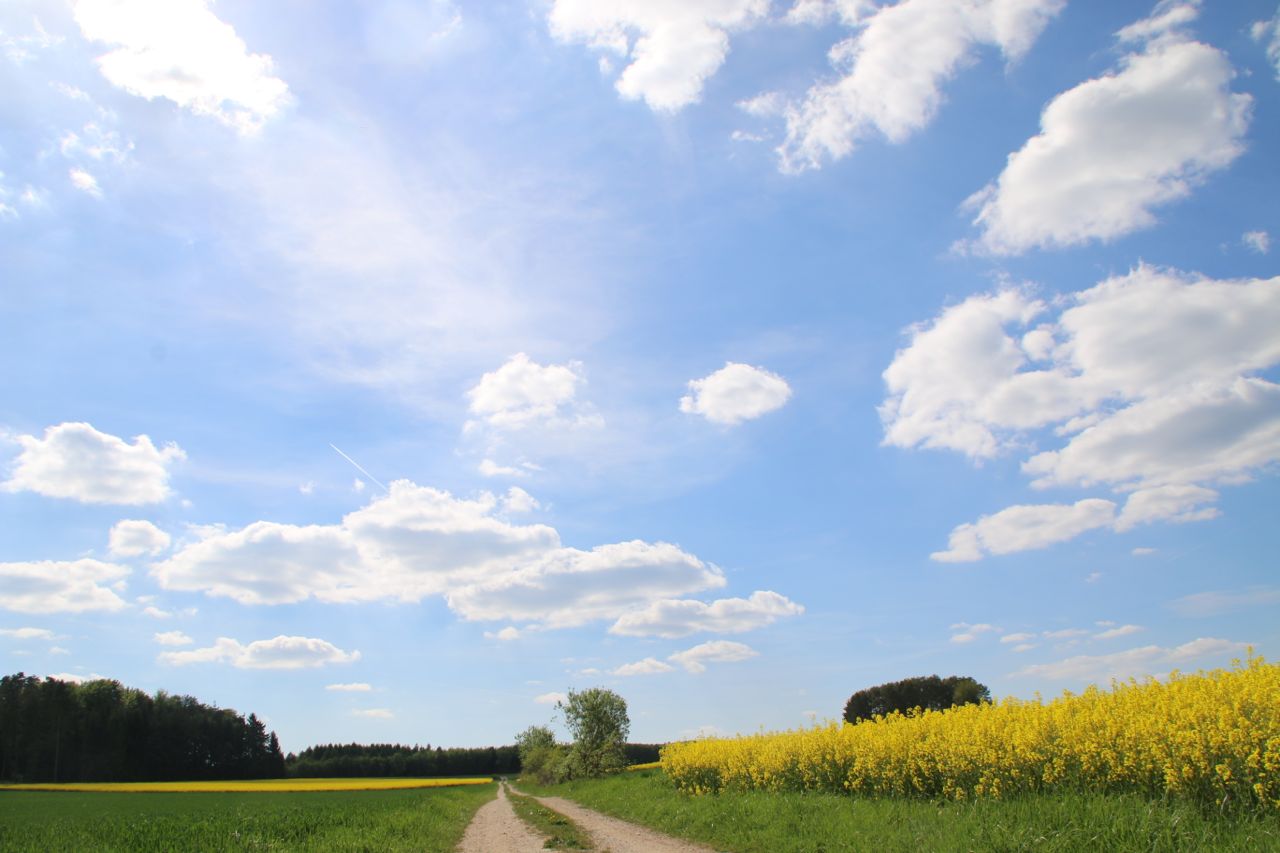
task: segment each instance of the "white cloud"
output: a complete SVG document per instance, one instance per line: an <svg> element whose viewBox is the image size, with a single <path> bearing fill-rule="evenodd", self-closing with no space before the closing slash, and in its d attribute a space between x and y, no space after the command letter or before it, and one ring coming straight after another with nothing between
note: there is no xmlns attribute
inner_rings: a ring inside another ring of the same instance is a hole
<svg viewBox="0 0 1280 853"><path fill-rule="evenodd" d="M1157 551L1157 549L1149 547L1136 547L1132 549L1131 554L1138 557L1154 555Z"/></svg>
<svg viewBox="0 0 1280 853"><path fill-rule="evenodd" d="M314 493L315 487L315 483L311 481L304 482L297 487L301 495L310 495Z"/></svg>
<svg viewBox="0 0 1280 853"><path fill-rule="evenodd" d="M534 697L533 701L538 704L553 705L567 701L567 695L561 692L548 692Z"/></svg>
<svg viewBox="0 0 1280 853"><path fill-rule="evenodd" d="M585 384L581 363L573 362L563 365L539 365L523 353L517 353L495 371L485 373L477 384L467 392L470 412L490 427L517 430L536 424L550 424L556 426L599 426L600 418L574 402L580 386Z"/></svg>
<svg viewBox="0 0 1280 853"><path fill-rule="evenodd" d="M1242 244L1257 254L1265 254L1269 253L1270 239L1267 231L1261 230L1255 230L1243 233L1241 240Z"/></svg>
<svg viewBox="0 0 1280 853"><path fill-rule="evenodd" d="M1119 627L1110 628L1094 635L1094 640L1106 640L1131 635L1145 630L1140 626L1129 624L1118 626Z"/></svg>
<svg viewBox="0 0 1280 853"><path fill-rule="evenodd" d="M50 497L68 498L88 503L139 505L164 501L171 493L168 483L171 465L185 458L185 453L173 443L158 450L147 435L136 436L131 444L115 436L99 432L88 423L67 423L47 427L43 439L27 435L16 436L22 450L15 462L11 478L2 485L9 492L32 491Z"/></svg>
<svg viewBox="0 0 1280 853"><path fill-rule="evenodd" d="M837 160L849 154L858 142L876 131L892 142L900 142L930 123L942 100L941 86L974 60L979 47L992 46L1014 61L1027 51L1043 29L1065 4L1065 0L973 0L961 4L950 0L902 0L865 15L861 4L839 4L847 22L860 27L860 32L830 48L830 62L844 74L838 80L813 85L801 103L786 108L787 136L778 149L782 171L797 172L820 167L825 159Z"/></svg>
<svg viewBox="0 0 1280 853"><path fill-rule="evenodd" d="M1231 591L1219 590L1202 592L1184 596L1170 603L1170 607L1181 615L1191 617L1208 617L1259 606L1270 606L1280 604L1280 588L1260 586L1242 590Z"/></svg>
<svg viewBox="0 0 1280 853"><path fill-rule="evenodd" d="M123 520L114 524L109 533L108 547L111 555L129 557L146 554L156 555L168 548L171 543L171 536L150 522L143 520Z"/></svg>
<svg viewBox="0 0 1280 853"><path fill-rule="evenodd" d="M1124 531L1140 524L1162 521L1173 523L1182 523L1216 518L1220 513L1216 508L1202 506L1217 500L1219 496L1215 490L1186 484L1173 484L1135 491L1128 498L1115 526L1118 531Z"/></svg>
<svg viewBox="0 0 1280 853"><path fill-rule="evenodd" d="M1035 634L1023 632L1017 632L1004 635L999 640L1000 643L1022 643L1035 638Z"/></svg>
<svg viewBox="0 0 1280 853"><path fill-rule="evenodd" d="M1152 521L1191 521L1213 517L1214 484L1240 482L1280 461L1280 385L1254 375L1280 363L1280 279L1223 281L1143 266L1057 300L1052 307L1018 289L974 296L909 331L910 339L883 374L889 394L880 408L887 445L954 449L978 460L1033 444L1048 447L1021 464L1036 488L1106 486L1119 493L1131 492L1115 526L1121 531ZM976 525L965 525L953 532L952 559L978 559L985 551ZM1039 512L1084 523L1083 506L1094 507L1089 524L1075 527L1077 533L1105 524L1105 506L1080 502L1073 515L1061 506ZM997 513L986 522L1016 520Z"/></svg>
<svg viewBox="0 0 1280 853"><path fill-rule="evenodd" d="M957 623L950 626L952 630L959 631L950 637L950 642L956 644L967 644L976 640L981 634L998 631L998 627L985 623L974 624L964 623Z"/></svg>
<svg viewBox="0 0 1280 853"><path fill-rule="evenodd" d="M73 167L69 171L69 177L73 186L77 189L89 195L99 199L103 197L101 188L96 178L90 173L82 169Z"/></svg>
<svg viewBox="0 0 1280 853"><path fill-rule="evenodd" d="M1035 247L1071 246L1093 240L1107 240L1155 224L1154 208L1185 196L1210 173L1225 167L1244 151L1243 138L1249 123L1251 97L1229 91L1234 72L1224 52L1191 39L1176 28L1195 15L1195 3L1160 3L1153 17L1120 31L1121 40L1143 42L1142 50L1124 56L1117 71L1085 82L1055 97L1041 115L1041 133L1012 155L1000 177L969 201L980 209L974 223L983 228L979 248L997 254L1016 254Z"/></svg>
<svg viewBox="0 0 1280 853"><path fill-rule="evenodd" d="M167 619L172 618L172 614L152 605L148 605L143 610L144 615L158 619Z"/></svg>
<svg viewBox="0 0 1280 853"><path fill-rule="evenodd" d="M86 39L115 47L97 60L101 72L114 86L146 99L164 98L199 115L208 115L244 134L255 132L289 102L288 86L274 75L271 56L251 53L232 27L216 17L205 0L77 0L74 6L75 19Z"/></svg>
<svg viewBox="0 0 1280 853"><path fill-rule="evenodd" d="M160 653L159 660L163 663L177 666L201 663L227 663L242 669L295 669L349 663L359 660L359 651L347 652L322 639L280 635L272 639L255 641L245 645L231 638L218 638L213 646L189 651Z"/></svg>
<svg viewBox="0 0 1280 853"><path fill-rule="evenodd" d="M1115 516L1115 503L1101 499L1084 499L1074 504L1021 505L1009 507L989 516L982 516L977 522L962 524L951 531L947 550L930 554L932 560L943 562L967 562L979 560L990 554L999 555L1044 548L1073 538L1089 530L1111 526Z"/></svg>
<svg viewBox="0 0 1280 853"><path fill-rule="evenodd" d="M688 595L725 586L723 572L670 544L634 541L598 546L589 550L562 547L556 530L545 525L515 525L497 516L501 502L489 492L467 501L445 492L397 480L386 494L344 517L339 524L299 526L260 521L233 531L211 530L205 538L186 544L151 570L163 588L229 597L244 604L282 604L313 598L330 603L390 599L414 603L429 595L444 595L451 609L467 620L521 622L549 627L568 627L605 619L614 620L653 601Z"/></svg>
<svg viewBox="0 0 1280 853"><path fill-rule="evenodd" d="M1266 41L1266 55L1275 67L1277 79L1280 80L1280 8L1271 20L1256 21L1251 28L1251 34L1254 40L1260 42Z"/></svg>
<svg viewBox="0 0 1280 853"><path fill-rule="evenodd" d="M736 642L718 640L703 643L686 650L672 654L668 658L684 667L689 673L700 674L706 670L706 664L712 662L739 662L755 657L759 654L747 645Z"/></svg>
<svg viewBox="0 0 1280 853"><path fill-rule="evenodd" d="M510 514L520 514L527 513L539 508L541 504L531 495L526 491L518 487L511 486L501 502L503 511Z"/></svg>
<svg viewBox="0 0 1280 853"><path fill-rule="evenodd" d="M503 476L514 477L519 477L526 476L527 472L515 467L500 465L490 459L486 458L482 460L477 469L482 476L489 477Z"/></svg>
<svg viewBox="0 0 1280 853"><path fill-rule="evenodd" d="M391 719L395 716L390 709L377 708L371 709L356 709L351 712L352 716L376 719Z"/></svg>
<svg viewBox="0 0 1280 853"><path fill-rule="evenodd" d="M80 559L73 561L45 561L0 563L0 608L23 613L78 613L92 611L117 611L127 605L112 589L130 574L127 567L91 559Z"/></svg>
<svg viewBox="0 0 1280 853"><path fill-rule="evenodd" d="M88 158L97 162L108 161L118 164L127 162L134 147L133 143L122 140L118 132L106 129L94 122L89 122L83 126L80 132L66 131L59 141L59 150L65 158Z"/></svg>
<svg viewBox="0 0 1280 853"><path fill-rule="evenodd" d="M1012 651L1016 653L1024 653L1039 647L1035 644L1025 643L1020 643L1022 644L1015 645Z"/></svg>
<svg viewBox="0 0 1280 853"><path fill-rule="evenodd" d="M513 626L507 626L496 632L485 631L483 636L487 639L493 639L501 641L513 641L520 638L521 634L519 630Z"/></svg>
<svg viewBox="0 0 1280 853"><path fill-rule="evenodd" d="M326 685L324 690L334 692L372 692L371 684L359 682L354 683L338 683Z"/></svg>
<svg viewBox="0 0 1280 853"><path fill-rule="evenodd" d="M48 655L67 655L71 654L70 650L59 646L53 646L48 649Z"/></svg>
<svg viewBox="0 0 1280 853"><path fill-rule="evenodd" d="M626 677L631 676L660 674L674 671L675 667L651 657L647 657L642 660L632 663L621 665L610 672L614 675Z"/></svg>
<svg viewBox="0 0 1280 853"><path fill-rule="evenodd" d="M480 577L516 559L542 556L560 545L556 531L543 525L513 525L494 517L498 499L487 492L472 500L456 498L446 492L397 480L386 495L373 498L368 505L345 516L339 524L299 526L260 521L238 530L216 532L182 547L151 570L164 588L226 596L245 604L279 604L315 598L325 601L356 601L389 598L416 602L426 595L440 593L470 577Z"/></svg>
<svg viewBox="0 0 1280 853"><path fill-rule="evenodd" d="M786 23L794 25L821 25L837 19L849 26L855 26L877 9L876 0L797 0L782 18Z"/></svg>
<svg viewBox="0 0 1280 853"><path fill-rule="evenodd" d="M189 645L193 643L193 639L181 631L175 631L155 633L153 637L154 641L161 645L170 646L176 646Z"/></svg>
<svg viewBox="0 0 1280 853"><path fill-rule="evenodd" d="M763 18L768 9L769 0L555 0L548 17L552 34L562 42L583 44L629 61L615 84L619 94L628 99L643 99L652 110L674 111L699 101L705 81L720 68L729 50L730 32L747 28Z"/></svg>
<svg viewBox="0 0 1280 853"><path fill-rule="evenodd" d="M627 612L659 599L722 587L726 583L720 570L668 543L649 543L638 540L596 547L588 551L566 548L548 553L543 558L494 574L490 578L452 590L445 596L451 608L468 620L503 620L537 622L551 628L571 627L602 619L618 619Z"/></svg>
<svg viewBox="0 0 1280 853"><path fill-rule="evenodd" d="M701 379L688 381L689 394L680 399L680 410L685 413L702 415L712 422L729 425L756 418L782 407L791 396L791 389L783 378L762 368L727 361L725 367Z"/></svg>
<svg viewBox="0 0 1280 853"><path fill-rule="evenodd" d="M755 591L747 598L718 599L708 604L700 601L666 599L652 602L647 607L624 614L609 629L610 633L629 636L654 636L668 638L676 638L703 631L714 633L740 633L753 630L771 624L779 618L803 614L804 608L776 592L768 591Z"/></svg>
<svg viewBox="0 0 1280 853"><path fill-rule="evenodd" d="M57 673L46 676L48 678L73 684L81 684L92 681L101 680L105 677L95 673L87 675L71 673Z"/></svg>
<svg viewBox="0 0 1280 853"><path fill-rule="evenodd" d="M29 627L12 629L0 629L0 636L10 637L21 640L45 640L50 641L55 639L55 634L51 630Z"/></svg>
<svg viewBox="0 0 1280 853"><path fill-rule="evenodd" d="M1172 648L1150 645L1105 655L1080 655L1057 662L1027 666L1011 674L1011 677L1032 677L1063 681L1101 681L1151 675L1204 658L1241 653L1247 649L1248 644L1213 638L1201 638Z"/></svg>

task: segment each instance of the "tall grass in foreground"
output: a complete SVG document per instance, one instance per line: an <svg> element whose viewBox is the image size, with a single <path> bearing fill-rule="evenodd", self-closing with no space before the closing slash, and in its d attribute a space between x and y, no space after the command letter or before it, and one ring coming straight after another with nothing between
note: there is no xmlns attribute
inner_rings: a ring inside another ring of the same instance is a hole
<svg viewBox="0 0 1280 853"><path fill-rule="evenodd" d="M0 850L10 853L105 851L171 853L258 850L287 851L453 851L478 807L496 795L496 785L407 790L291 793L88 793L0 792Z"/></svg>
<svg viewBox="0 0 1280 853"><path fill-rule="evenodd" d="M352 791L431 788L490 784L492 777L476 778L408 778L378 777L374 778L304 778L204 781L160 782L98 782L42 783L0 785L0 791L93 792L108 793L175 793Z"/></svg>
<svg viewBox="0 0 1280 853"><path fill-rule="evenodd" d="M951 800L990 799L1049 792L1129 793L1149 797L1170 797L1206 806L1280 812L1280 667L1256 658L1227 670L1172 676L1167 682L1117 683L1108 691L1093 688L1048 702L1012 700L905 716L897 713L853 725L835 724L803 730L672 744L663 751L661 767L680 790L697 794L723 790L818 791L880 797L941 798Z"/></svg>
<svg viewBox="0 0 1280 853"><path fill-rule="evenodd" d="M844 794L723 790L714 795L693 796L679 792L660 771L643 771L543 787L521 783L529 793L564 797L614 816L735 853L971 853L975 851L1035 851L1041 853L1116 851L1150 851L1154 853L1258 853L1280 849L1280 814L1221 815L1186 801L1154 800L1132 794L1049 793L1005 799L962 802L852 798Z"/></svg>

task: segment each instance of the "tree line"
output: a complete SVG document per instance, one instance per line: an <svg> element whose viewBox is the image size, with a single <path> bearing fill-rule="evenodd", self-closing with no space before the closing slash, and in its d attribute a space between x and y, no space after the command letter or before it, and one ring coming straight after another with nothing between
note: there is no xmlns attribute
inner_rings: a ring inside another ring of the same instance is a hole
<svg viewBox="0 0 1280 853"><path fill-rule="evenodd" d="M519 772L519 754L516 745L479 748L449 748L387 744L366 744L316 745L286 757L285 768L287 775L295 777L365 777L476 776L512 774Z"/></svg>
<svg viewBox="0 0 1280 853"><path fill-rule="evenodd" d="M246 718L232 710L204 704L191 697L158 692L153 696L106 678L78 684L19 673L0 678L0 780L11 782L146 781L265 778L282 777L286 765L276 736L252 713Z"/></svg>

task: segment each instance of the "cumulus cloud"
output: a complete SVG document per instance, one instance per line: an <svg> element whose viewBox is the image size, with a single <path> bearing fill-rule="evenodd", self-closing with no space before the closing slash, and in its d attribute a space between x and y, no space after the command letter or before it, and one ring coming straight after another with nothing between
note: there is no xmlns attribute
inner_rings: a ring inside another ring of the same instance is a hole
<svg viewBox="0 0 1280 853"><path fill-rule="evenodd" d="M785 106L786 138L778 148L781 170L792 173L820 167L825 161L846 157L859 141L877 132L892 142L901 142L930 122L942 101L942 86L973 60L981 47L994 47L1010 60L1016 60L1028 50L1044 28L1065 4L1065 0L976 0L960 3L949 0L903 0L869 11L866 4L844 2L825 7L815 3L797 4L790 16L816 21L829 7L860 32L830 48L829 59L842 76L833 81L814 84L800 103Z"/></svg>
<svg viewBox="0 0 1280 853"><path fill-rule="evenodd" d="M213 646L189 651L160 653L159 660L163 663L178 666L203 663L225 663L242 669L300 669L355 662L361 657L359 651L347 652L322 639L281 635L269 640L258 640L245 645L231 638L218 638Z"/></svg>
<svg viewBox="0 0 1280 853"><path fill-rule="evenodd" d="M699 632L722 633L742 633L768 625L780 618L802 614L805 610L802 606L773 591L755 591L747 598L718 599L708 604L697 600L678 600L666 599L653 602L644 608L627 613L617 620L609 629L610 633L629 636L653 636L667 638L676 638Z"/></svg>
<svg viewBox="0 0 1280 853"><path fill-rule="evenodd" d="M354 683L338 683L326 685L324 690L334 692L369 692L373 690L369 683L356 682Z"/></svg>
<svg viewBox="0 0 1280 853"><path fill-rule="evenodd" d="M706 664L714 662L739 662L758 656L758 652L743 643L717 640L705 642L689 649L671 654L668 659L674 661L691 673L698 674L705 672Z"/></svg>
<svg viewBox="0 0 1280 853"><path fill-rule="evenodd" d="M610 672L614 675L626 677L631 676L660 674L673 671L675 667L651 657L647 657L642 660L632 663L621 665Z"/></svg>
<svg viewBox="0 0 1280 853"><path fill-rule="evenodd" d="M30 627L12 629L0 629L0 636L5 636L20 640L42 640L51 641L55 639L55 635L52 631L45 629Z"/></svg>
<svg viewBox="0 0 1280 853"><path fill-rule="evenodd" d="M791 396L791 389L783 378L762 368L727 361L726 366L706 377L687 382L690 393L680 399L680 410L685 413L702 415L712 422L729 425L756 418L782 407Z"/></svg>
<svg viewBox="0 0 1280 853"><path fill-rule="evenodd" d="M185 458L185 453L174 443L158 450L147 435L139 435L130 443L118 437L100 432L88 423L68 423L47 427L43 438L23 434L16 438L22 449L14 464L11 478L2 487L9 492L32 491L45 496L72 499L86 503L137 505L162 502L172 494L169 485L170 466Z"/></svg>
<svg viewBox="0 0 1280 853"><path fill-rule="evenodd" d="M485 631L483 636L487 639L493 639L501 641L513 641L520 638L521 634L519 630L513 626L507 626L496 632Z"/></svg>
<svg viewBox="0 0 1280 853"><path fill-rule="evenodd" d="M1220 657L1230 654L1237 655L1247 650L1248 644L1213 638L1200 638L1172 648L1150 645L1104 655L1079 655L1057 662L1031 665L1011 673L1011 677L1031 677L1060 681L1101 681L1153 675L1209 657Z"/></svg>
<svg viewBox="0 0 1280 853"><path fill-rule="evenodd" d="M207 0L77 0L74 5L75 19L86 39L113 47L96 61L103 76L118 88L147 99L164 98L199 115L208 115L244 134L255 132L289 102L289 92L285 82L273 75L273 61L269 55L250 53L244 41L209 9Z"/></svg>
<svg viewBox="0 0 1280 853"><path fill-rule="evenodd" d="M453 611L470 620L506 620L538 623L551 628L573 627L598 620L618 618L657 599L722 587L726 583L722 572L671 544L634 541L598 546L588 551L566 548L550 552L542 558L493 575L485 580L460 587L445 594Z"/></svg>
<svg viewBox="0 0 1280 853"><path fill-rule="evenodd" d="M416 602L426 595L441 592L465 578L481 576L498 562L544 554L560 545L556 531L543 525L514 525L495 517L499 499L487 492L472 500L457 498L446 492L399 480L391 484L389 492L343 518L339 524L302 526L260 521L238 530L212 531L208 536L179 548L172 556L151 569L163 587L229 597L245 604L281 604L313 597L325 601L355 601L391 598Z"/></svg>
<svg viewBox="0 0 1280 853"><path fill-rule="evenodd" d="M129 568L88 558L71 561L44 561L0 563L0 608L23 613L78 613L92 611L118 611L127 605L113 590L129 573Z"/></svg>
<svg viewBox="0 0 1280 853"><path fill-rule="evenodd" d="M972 562L991 554L998 555L1043 548L1071 539L1089 530L1110 526L1114 521L1115 503L1102 499L1084 499L1074 504L1022 505L1010 507L988 516L982 516L977 522L962 524L951 532L947 550L931 554L931 559L941 562Z"/></svg>
<svg viewBox="0 0 1280 853"><path fill-rule="evenodd" d="M999 642L1004 644L1015 643L1023 643L1036 637L1035 633L1017 632L1004 635L1000 638Z"/></svg>
<svg viewBox="0 0 1280 853"><path fill-rule="evenodd" d="M1156 223L1153 209L1185 196L1211 172L1224 168L1243 152L1252 98L1229 91L1234 72L1225 52L1192 39L1181 28L1196 15L1198 2L1164 2L1158 4L1152 16L1119 32L1121 42L1140 44L1140 49L1123 57L1119 70L1085 82L1055 97L1041 115L1041 133L1011 155L1001 175L969 201L978 211L975 223L983 230L977 248L996 254L1017 254L1036 247L1070 246L1094 240L1107 240Z"/></svg>
<svg viewBox="0 0 1280 853"><path fill-rule="evenodd" d="M1049 544L1110 523L1121 531L1157 521L1186 522L1215 517L1216 485L1236 483L1267 469L1280 458L1280 386L1258 375L1280 363L1280 278L1222 281L1144 266L1048 304L1017 288L973 296L909 331L910 339L883 374L889 394L879 409L889 446L951 449L980 460L1035 444L1049 447L1031 455L1021 466L1036 488L1102 486L1127 496L1122 510L1100 497L1068 505L1017 506L955 529L949 559L969 559Z"/></svg>
<svg viewBox="0 0 1280 853"><path fill-rule="evenodd" d="M538 424L561 426L582 426L599 425L601 419L575 400L579 389L586 381L582 374L582 365L576 361L561 365L539 365L523 353L517 353L496 370L484 374L476 385L467 392L470 413L479 420L470 422L469 427L481 422L493 428L515 430Z"/></svg>
<svg viewBox="0 0 1280 853"><path fill-rule="evenodd" d="M520 477L525 476L527 472L519 468L511 466L502 466L490 459L486 458L482 460L477 469L482 476L489 477L505 476L510 477Z"/></svg>
<svg viewBox="0 0 1280 853"><path fill-rule="evenodd" d="M176 646L189 645L194 643L193 639L181 631L176 630L168 632L159 632L154 634L153 638L156 643L167 646Z"/></svg>
<svg viewBox="0 0 1280 853"><path fill-rule="evenodd" d="M131 557L146 554L155 555L167 549L171 543L171 536L150 522L143 520L122 520L114 525L109 532L108 547L111 554L115 556Z"/></svg>
<svg viewBox="0 0 1280 853"><path fill-rule="evenodd" d="M510 514L521 514L530 512L541 507L540 503L526 491L513 485L502 499L501 504L503 511Z"/></svg>
<svg viewBox="0 0 1280 853"><path fill-rule="evenodd" d="M245 604L282 604L313 598L331 603L390 599L413 603L429 595L443 595L454 611L467 620L520 622L555 628L620 617L651 602L724 587L723 572L670 544L633 541L603 545L587 550L563 547L556 530L543 524L518 525L499 517L502 502L489 492L469 500L406 481L392 482L389 492L343 518L339 524L299 526L260 521L238 530L212 530L151 568L163 588L225 596Z"/></svg>
<svg viewBox="0 0 1280 853"><path fill-rule="evenodd" d="M553 705L567 701L567 695L561 692L548 692L534 697L533 701L538 704Z"/></svg>
<svg viewBox="0 0 1280 853"><path fill-rule="evenodd" d="M699 100L706 81L720 68L729 50L730 32L748 27L762 19L768 9L769 0L555 0L549 14L550 32L565 43L580 43L628 62L616 82L616 90L627 100L643 99L652 110L675 111Z"/></svg>

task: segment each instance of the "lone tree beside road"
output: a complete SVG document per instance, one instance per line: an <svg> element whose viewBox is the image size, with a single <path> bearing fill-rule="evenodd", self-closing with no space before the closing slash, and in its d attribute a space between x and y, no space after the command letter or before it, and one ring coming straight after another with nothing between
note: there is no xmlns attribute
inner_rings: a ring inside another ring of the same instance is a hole
<svg viewBox="0 0 1280 853"><path fill-rule="evenodd" d="M556 705L563 712L566 726L575 740L569 752L568 768L570 775L593 777L624 768L626 764L624 746L628 738L630 725L626 701L613 691L602 688L592 688L578 692L570 690L566 698Z"/></svg>
<svg viewBox="0 0 1280 853"><path fill-rule="evenodd" d="M933 676L917 677L875 686L854 693L847 702L844 711L844 720L853 723L898 711L904 713L916 708L927 710L940 710L964 704L977 704L991 701L989 688L970 677L952 676L945 679Z"/></svg>

